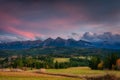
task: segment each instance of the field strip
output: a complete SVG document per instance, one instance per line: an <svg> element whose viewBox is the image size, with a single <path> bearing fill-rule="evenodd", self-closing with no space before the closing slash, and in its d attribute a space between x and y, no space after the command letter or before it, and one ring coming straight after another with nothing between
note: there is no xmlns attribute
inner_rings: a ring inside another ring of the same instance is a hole
<svg viewBox="0 0 120 80"><path fill-rule="evenodd" d="M78 77L78 75L66 74L53 73L40 72L38 72L36 73L49 75L58 76L69 77L73 78L77 78L85 80L88 80L100 78L106 76L104 75L92 76L80 75L82 76L79 75Z"/></svg>
<svg viewBox="0 0 120 80"><path fill-rule="evenodd" d="M74 78L79 78L85 80L87 79L83 76L79 76L66 74L62 74L52 73L41 72L37 72L37 73L42 74L50 75L57 76L69 77Z"/></svg>

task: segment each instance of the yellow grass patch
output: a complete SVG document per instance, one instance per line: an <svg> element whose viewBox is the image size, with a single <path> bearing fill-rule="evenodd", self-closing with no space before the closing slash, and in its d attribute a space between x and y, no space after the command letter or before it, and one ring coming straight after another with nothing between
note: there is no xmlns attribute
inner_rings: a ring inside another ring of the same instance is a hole
<svg viewBox="0 0 120 80"><path fill-rule="evenodd" d="M76 79L67 77L56 76L41 74L30 71L24 71L22 72L0 72L0 80L62 80L60 79L65 80L78 80L80 79Z"/></svg>
<svg viewBox="0 0 120 80"><path fill-rule="evenodd" d="M60 62L69 62L69 59L71 58L54 58L54 62L57 62L55 61Z"/></svg>

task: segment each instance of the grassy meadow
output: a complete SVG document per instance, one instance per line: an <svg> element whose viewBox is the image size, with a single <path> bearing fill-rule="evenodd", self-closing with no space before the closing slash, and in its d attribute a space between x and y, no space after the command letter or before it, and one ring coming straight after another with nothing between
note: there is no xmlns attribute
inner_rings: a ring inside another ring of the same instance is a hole
<svg viewBox="0 0 120 80"><path fill-rule="evenodd" d="M69 62L70 58L54 58L54 62L57 62L55 61L60 62ZM86 59L87 58L83 56L79 56L78 58L82 59ZM86 57L89 59L90 59L90 55L89 57Z"/></svg>
<svg viewBox="0 0 120 80"><path fill-rule="evenodd" d="M36 73L34 71L23 71L23 72L0 72L0 80L74 80L74 78L69 78L70 77L52 76L52 75L39 74L39 73ZM78 79L76 78L76 80L80 80L80 79ZM81 80L83 80L81 79Z"/></svg>
<svg viewBox="0 0 120 80"><path fill-rule="evenodd" d="M66 74L70 74L81 75L86 75L99 74L105 74L105 72L101 70L92 70L88 67L70 67L72 68L62 69L48 69L47 72L54 73Z"/></svg>
<svg viewBox="0 0 120 80"><path fill-rule="evenodd" d="M76 75L81 76L96 76L108 74L112 74L117 76L118 77L120 77L119 75L120 73L120 71L116 71L112 70L114 71L110 70L112 71L108 70L92 70L88 67L71 67L73 68L61 69L47 69L47 72L52 73L66 74Z"/></svg>
<svg viewBox="0 0 120 80"><path fill-rule="evenodd" d="M54 58L54 62L57 62L55 61L60 62L69 62L69 59L71 58Z"/></svg>
<svg viewBox="0 0 120 80"><path fill-rule="evenodd" d="M33 70L18 72L0 72L0 80L82 80L84 79L77 78L73 78L64 76L52 75L44 74L40 73L36 73L36 71L40 71L38 69L37 70ZM71 67L73 68L61 69L46 69L46 73L59 74L63 74L77 76L86 76L88 77L93 76L97 77L95 76L102 76L109 73L109 74L113 74L117 76L118 77L119 77L120 71L114 71L100 70L92 70L88 67Z"/></svg>

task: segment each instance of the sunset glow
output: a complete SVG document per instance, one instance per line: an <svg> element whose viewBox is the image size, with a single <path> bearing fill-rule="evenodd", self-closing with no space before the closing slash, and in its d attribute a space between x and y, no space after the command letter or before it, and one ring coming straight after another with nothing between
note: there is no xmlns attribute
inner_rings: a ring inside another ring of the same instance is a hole
<svg viewBox="0 0 120 80"><path fill-rule="evenodd" d="M120 22L119 24L120 18L120 1L118 0L75 0L77 1L71 0L53 1L47 0L43 1L35 0L21 0L23 1L17 0L11 0L13 1L5 0L1 0L0 3L0 35L9 36L13 37L12 36L16 37L18 36L24 39L25 38L29 40L34 40L37 38L35 37L44 39L50 37L55 38L59 36L59 37L68 38L73 38L78 39L86 32L90 32L99 34L102 33L107 32L111 32L114 34L120 34ZM76 33L78 35L77 36L72 35L72 33Z"/></svg>

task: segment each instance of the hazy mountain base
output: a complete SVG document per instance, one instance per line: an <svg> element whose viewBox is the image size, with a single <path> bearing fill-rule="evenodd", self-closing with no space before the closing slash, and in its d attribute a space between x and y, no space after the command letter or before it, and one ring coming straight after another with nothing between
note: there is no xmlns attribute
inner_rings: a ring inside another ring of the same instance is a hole
<svg viewBox="0 0 120 80"><path fill-rule="evenodd" d="M115 42L108 40L104 40L104 38L101 42L101 40L99 41L95 41L89 40L85 41L87 40L77 40L79 41L72 39L64 39L59 37L55 39L49 38L43 41L39 40L31 41L20 41L10 42L6 42L0 43L0 50L17 50L28 49L36 47L52 47L50 46L55 47L66 47L70 48L72 47L87 48L99 48L114 49L120 49L120 42L118 41L113 41Z"/></svg>
<svg viewBox="0 0 120 80"><path fill-rule="evenodd" d="M34 56L39 55L44 55L56 57L66 57L77 56L84 55L88 56L93 55L99 55L104 56L111 53L115 53L119 55L120 55L119 52L120 54L120 50L109 49L105 49L93 48L86 48L72 47L67 48L69 47L38 47L40 48L35 48L20 50L0 50L0 57L5 57L15 55L21 55L25 56L29 55L33 56L36 55Z"/></svg>

